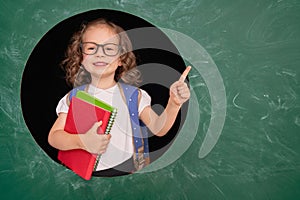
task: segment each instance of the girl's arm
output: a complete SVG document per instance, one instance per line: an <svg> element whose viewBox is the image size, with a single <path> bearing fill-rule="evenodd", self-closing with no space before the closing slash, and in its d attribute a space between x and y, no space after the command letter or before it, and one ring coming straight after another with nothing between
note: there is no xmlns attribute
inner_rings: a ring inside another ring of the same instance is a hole
<svg viewBox="0 0 300 200"><path fill-rule="evenodd" d="M65 131L64 130L67 114L65 113L60 113L57 119L51 129L48 136L48 141L50 145L57 149L62 150L82 149L87 151L91 153L100 154L104 153L106 149L110 139L111 135L101 135L97 134L97 129L102 123L103 122L98 122L93 125L89 131L88 131L84 134L71 134Z"/></svg>
<svg viewBox="0 0 300 200"><path fill-rule="evenodd" d="M184 81L191 68L192 67L187 67L187 68L183 73L179 80L172 84L170 88L170 97L167 105L165 109L161 115L159 116L154 112L150 106L146 107L142 112L140 116L141 119L145 124L151 131L152 133L158 136L164 136L170 129L173 125L176 119L178 113L183 103L187 101L190 97L190 93L189 89L187 85Z"/></svg>

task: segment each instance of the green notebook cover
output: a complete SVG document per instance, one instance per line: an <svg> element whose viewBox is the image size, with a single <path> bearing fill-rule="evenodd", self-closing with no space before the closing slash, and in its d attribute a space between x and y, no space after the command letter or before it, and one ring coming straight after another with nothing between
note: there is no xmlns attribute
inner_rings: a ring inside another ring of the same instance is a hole
<svg viewBox="0 0 300 200"><path fill-rule="evenodd" d="M76 96L76 97L81 99L94 105L102 108L108 111L112 112L116 110L116 108L98 99L84 91L77 91Z"/></svg>

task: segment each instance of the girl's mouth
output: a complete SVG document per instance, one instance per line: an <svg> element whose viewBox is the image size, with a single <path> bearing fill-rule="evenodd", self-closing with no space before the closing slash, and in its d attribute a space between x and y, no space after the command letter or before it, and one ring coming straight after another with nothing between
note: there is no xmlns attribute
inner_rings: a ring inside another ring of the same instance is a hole
<svg viewBox="0 0 300 200"><path fill-rule="evenodd" d="M99 67L104 67L108 65L108 63L104 62L97 62L93 63L94 66Z"/></svg>

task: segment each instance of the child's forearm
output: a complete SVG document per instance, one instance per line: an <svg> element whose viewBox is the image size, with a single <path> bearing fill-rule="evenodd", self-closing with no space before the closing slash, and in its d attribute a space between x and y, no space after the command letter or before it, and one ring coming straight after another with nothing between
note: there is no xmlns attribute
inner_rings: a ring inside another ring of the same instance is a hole
<svg viewBox="0 0 300 200"><path fill-rule="evenodd" d="M64 121L64 117L62 114L57 120L50 131L48 138L48 141L51 146L60 150L64 150L81 149L89 152L95 154L103 154L106 150L110 140L111 135L110 134L106 135L97 133L97 129L102 125L102 121L94 123L94 124L86 133L78 134L71 134L67 132L62 129Z"/></svg>
<svg viewBox="0 0 300 200"><path fill-rule="evenodd" d="M163 136L170 130L173 125L175 121L179 111L181 107L181 105L178 105L173 102L169 100L167 105L165 109L161 115L156 118L153 125L154 129L155 135L159 136Z"/></svg>
<svg viewBox="0 0 300 200"><path fill-rule="evenodd" d="M55 148L61 150L67 150L78 149L82 149L82 143L79 134L72 134L68 133L63 130L56 130L52 132L50 132L48 139L49 144Z"/></svg>

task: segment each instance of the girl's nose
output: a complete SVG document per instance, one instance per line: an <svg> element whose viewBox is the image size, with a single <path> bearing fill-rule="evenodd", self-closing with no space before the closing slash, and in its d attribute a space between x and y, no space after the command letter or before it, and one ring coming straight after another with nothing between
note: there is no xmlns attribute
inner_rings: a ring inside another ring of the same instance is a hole
<svg viewBox="0 0 300 200"><path fill-rule="evenodd" d="M103 57L105 56L104 51L102 46L98 46L98 48L95 54L96 56Z"/></svg>

